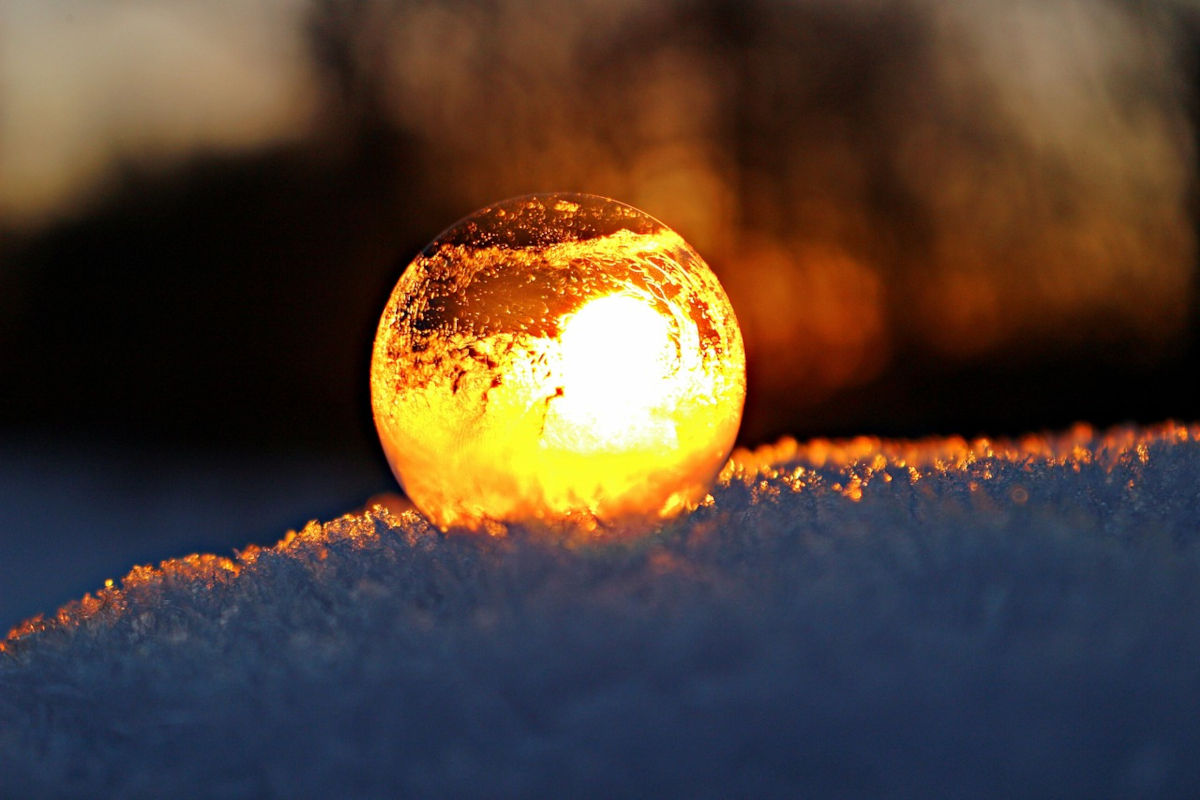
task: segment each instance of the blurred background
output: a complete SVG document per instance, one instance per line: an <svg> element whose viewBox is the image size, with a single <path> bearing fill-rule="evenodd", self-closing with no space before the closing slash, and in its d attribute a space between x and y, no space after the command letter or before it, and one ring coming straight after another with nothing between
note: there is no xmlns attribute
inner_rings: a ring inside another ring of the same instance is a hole
<svg viewBox="0 0 1200 800"><path fill-rule="evenodd" d="M394 488L371 423L366 370L377 316L406 262L444 227L483 204L532 191L588 191L618 198L659 217L699 248L728 290L747 338L749 391L742 443L821 435L1016 434L1070 425L1200 418L1195 189L1200 40L1200 2L1182 0L215 0L0 0L0 628L83 594L138 563L277 540L286 529L360 507L371 494Z"/></svg>

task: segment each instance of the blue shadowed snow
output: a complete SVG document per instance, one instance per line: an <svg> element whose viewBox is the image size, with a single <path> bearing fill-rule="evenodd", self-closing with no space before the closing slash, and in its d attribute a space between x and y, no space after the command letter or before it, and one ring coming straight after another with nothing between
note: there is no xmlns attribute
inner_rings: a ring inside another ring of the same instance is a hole
<svg viewBox="0 0 1200 800"><path fill-rule="evenodd" d="M709 504L645 540L567 545L517 530L503 539L440 534L413 513L350 515L231 560L201 556L134 571L119 588L101 590L47 622L28 623L0 654L0 796L455 797L1198 797L1200 790L1200 428L1164 427L1148 433L1125 429L1100 437L1083 428L1051 442L812 443L738 455Z"/></svg>

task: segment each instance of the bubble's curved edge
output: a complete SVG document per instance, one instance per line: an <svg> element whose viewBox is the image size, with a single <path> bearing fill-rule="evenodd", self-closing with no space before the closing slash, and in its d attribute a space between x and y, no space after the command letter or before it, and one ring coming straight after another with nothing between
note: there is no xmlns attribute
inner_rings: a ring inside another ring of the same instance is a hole
<svg viewBox="0 0 1200 800"><path fill-rule="evenodd" d="M422 250L421 255L428 259L444 246L503 247L516 249L539 248L570 242L579 242L612 235L622 230L645 235L652 235L670 228L655 217L628 204L602 195L578 192L542 192L511 197L488 205L461 218L443 230ZM545 224L550 220L566 223L552 226Z"/></svg>
<svg viewBox="0 0 1200 800"><path fill-rule="evenodd" d="M395 437L393 369L383 369L400 361L392 346L398 335L391 329L406 326L413 336L439 330L453 320L455 334L473 338L456 344L452 354L496 370L493 358L499 359L490 347L475 348L474 339L494 330L499 335L557 338L559 330L537 328L538 314L551 314L556 321L576 308L559 308L541 295L534 296L524 283L500 288L521 293L516 323L496 316L486 304L475 309L463 298L468 280L457 262L464 259L508 264L507 246L527 245L529 253L559 252L564 248L620 246L645 240L646 251L656 253L664 238L683 255L669 249L663 257L679 268L693 294L683 310L696 325L706 365L713 351L735 365L736 377L707 365L704 369L727 383L718 393L722 399L736 395L733 427L705 482L705 492L731 450L745 406L744 346L733 307L723 287L699 254L671 228L640 209L612 198L586 193L554 192L516 196L487 206L452 224L408 266L393 290L377 328L371 368L371 395L374 420L394 475L409 494L425 496L424 510L441 523L462 525L469 510L460 509L452 520L428 502L428 493L405 480L405 474L427 474L431 467L402 471L388 445ZM418 339L408 349L441 371L447 354ZM397 297L429 282L441 289L427 302L405 305ZM459 368L449 388L453 395L458 396L461 384L474 385ZM408 384L422 380L427 371L409 369L400 373ZM485 285L484 298L507 295L491 286L498 278ZM589 502L586 510L610 518L605 506ZM484 404L499 384L493 375L490 389L483 389ZM654 522L673 516L655 509ZM481 283L472 272L471 288ZM651 269L660 262L650 255ZM675 295L659 299L668 305ZM578 258L589 260L590 250ZM558 280L558 269L548 272ZM465 319L465 334L458 326ZM523 259L526 252L510 257Z"/></svg>

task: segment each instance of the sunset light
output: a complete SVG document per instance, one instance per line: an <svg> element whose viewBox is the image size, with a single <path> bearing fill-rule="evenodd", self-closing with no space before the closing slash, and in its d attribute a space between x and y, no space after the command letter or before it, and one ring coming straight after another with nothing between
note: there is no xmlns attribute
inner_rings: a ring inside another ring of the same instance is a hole
<svg viewBox="0 0 1200 800"><path fill-rule="evenodd" d="M876 798L1200 798L1200 0L884 0L880 2L613 0L0 0L0 798Z"/></svg>
<svg viewBox="0 0 1200 800"><path fill-rule="evenodd" d="M673 231L629 206L592 195L520 197L476 213L446 231L412 263L397 286L381 319L372 366L372 396L377 426L391 466L415 505L441 527L481 528L489 521L618 523L666 518L702 499L728 456L737 433L745 392L745 357L736 319L721 286L697 253Z"/></svg>
<svg viewBox="0 0 1200 800"><path fill-rule="evenodd" d="M639 421L654 424L654 410L671 399L672 394L688 389L687 378L693 376L677 363L677 350L670 338L670 321L645 301L620 293L593 300L564 322L560 343L558 372L564 392L548 411L548 427L565 427L577 445L586 441L593 449L604 450L636 445L637 439L656 435L664 445L674 443L660 439L674 434L670 418L659 419L653 433L638 425Z"/></svg>

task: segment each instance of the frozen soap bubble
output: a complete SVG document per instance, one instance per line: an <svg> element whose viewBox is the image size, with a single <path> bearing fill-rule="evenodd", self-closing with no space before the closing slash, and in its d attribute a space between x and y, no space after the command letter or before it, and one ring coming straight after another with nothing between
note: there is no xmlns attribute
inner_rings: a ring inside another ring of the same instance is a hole
<svg viewBox="0 0 1200 800"><path fill-rule="evenodd" d="M371 368L371 394L376 425L392 469L415 505L440 527L482 528L488 521L534 523L571 519L619 524L667 518L703 498L729 454L740 423L745 393L745 354L734 311L715 276L694 249L668 227L631 206L593 195L555 194L515 198L478 211L440 234L408 267L392 293L379 324Z"/></svg>

